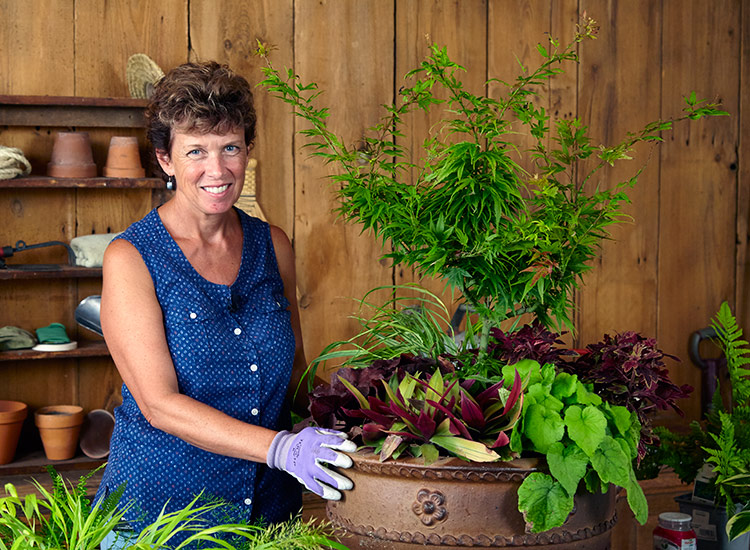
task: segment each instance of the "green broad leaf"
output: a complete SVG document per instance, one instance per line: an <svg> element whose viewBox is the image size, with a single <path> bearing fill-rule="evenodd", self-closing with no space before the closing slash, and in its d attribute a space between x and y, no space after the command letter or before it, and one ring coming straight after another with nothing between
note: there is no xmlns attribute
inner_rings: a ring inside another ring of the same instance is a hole
<svg viewBox="0 0 750 550"><path fill-rule="evenodd" d="M511 387L515 378L515 371L518 370L519 376L526 382L525 386L537 383L542 380L541 373L541 367L538 362L530 359L524 359L512 365L507 365L503 366L502 371L504 383L504 386Z"/></svg>
<svg viewBox="0 0 750 550"><path fill-rule="evenodd" d="M520 419L513 428L511 432L509 447L512 452L520 454L523 450L522 439L522 427Z"/></svg>
<svg viewBox="0 0 750 550"><path fill-rule="evenodd" d="M426 443L419 446L420 451L422 456L424 460L424 464L427 466L435 462L439 457L439 452L436 446L430 443Z"/></svg>
<svg viewBox="0 0 750 550"><path fill-rule="evenodd" d="M473 441L453 435L448 436L442 435L434 435L429 441L446 450L455 456L469 461L480 462L490 462L498 460L501 457L481 442Z"/></svg>
<svg viewBox="0 0 750 550"><path fill-rule="evenodd" d="M352 384L343 378L339 376L338 378L342 383L354 396L357 400L360 407L369 411L370 407L367 400L361 392Z"/></svg>
<svg viewBox="0 0 750 550"><path fill-rule="evenodd" d="M535 450L542 453L546 453L550 445L561 440L565 431L565 426L562 418L558 412L546 408L538 404L530 405L524 416L524 430L525 434L534 446Z"/></svg>
<svg viewBox="0 0 750 550"><path fill-rule="evenodd" d="M541 375L542 381L545 385L550 386L554 382L556 375L555 365L551 363L547 363L541 367Z"/></svg>
<svg viewBox="0 0 750 550"><path fill-rule="evenodd" d="M590 455L591 463L603 483L613 483L621 487L627 488L630 482L630 473L632 470L632 465L628 455L623 449L619 443L610 436L606 436L594 453Z"/></svg>
<svg viewBox="0 0 750 550"><path fill-rule="evenodd" d="M575 393L578 385L578 379L576 375L572 375L568 373L559 373L556 377L552 385L551 393L555 398L562 400L571 396Z"/></svg>
<svg viewBox="0 0 750 550"><path fill-rule="evenodd" d="M561 412L564 407L564 403L555 397L550 392L550 387L540 383L531 386L527 392L527 397L531 397L534 401L533 402L556 412Z"/></svg>
<svg viewBox="0 0 750 550"><path fill-rule="evenodd" d="M730 539L734 539L746 533L750 532L750 510L745 510L736 514L729 519L727 523L727 529Z"/></svg>
<svg viewBox="0 0 750 550"><path fill-rule="evenodd" d="M555 479L563 486L568 494L575 494L579 484L586 472L589 461L588 457L576 444L570 444L565 446L560 442L556 442L550 446L547 452L546 457L550 472Z"/></svg>
<svg viewBox="0 0 750 550"><path fill-rule="evenodd" d="M589 405L584 408L577 406L571 406L566 410L565 417L565 423L570 437L588 456L592 455L602 442L606 434L607 421L603 412L594 406Z"/></svg>
<svg viewBox="0 0 750 550"><path fill-rule="evenodd" d="M628 503L636 519L641 525L645 524L648 518L648 502L642 489L636 478L635 473L631 470L629 475L630 481L626 489Z"/></svg>
<svg viewBox="0 0 750 550"><path fill-rule="evenodd" d="M602 398L589 389L586 385L578 383L576 390L576 401L578 404L587 405L589 404L593 405L598 406L602 404Z"/></svg>
<svg viewBox="0 0 750 550"><path fill-rule="evenodd" d="M630 411L626 407L620 406L608 406L609 410L614 421L615 426L620 434L624 435L628 434L632 424L632 416Z"/></svg>
<svg viewBox="0 0 750 550"><path fill-rule="evenodd" d="M532 532L542 532L562 525L565 521L573 508L574 502L573 496L568 494L561 484L548 475L540 472L534 472L525 478L518 490L518 508Z"/></svg>

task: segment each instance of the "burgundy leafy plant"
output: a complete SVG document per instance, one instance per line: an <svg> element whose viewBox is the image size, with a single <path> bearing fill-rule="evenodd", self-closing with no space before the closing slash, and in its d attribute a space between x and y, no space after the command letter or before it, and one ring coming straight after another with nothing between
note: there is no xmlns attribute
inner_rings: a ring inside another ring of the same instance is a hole
<svg viewBox="0 0 750 550"><path fill-rule="evenodd" d="M396 373L400 381L406 374L433 373L438 365L445 375L453 370L452 362L440 356L437 362L432 358L403 354L393 359L373 361L371 365L363 368L342 368L332 375L330 385L319 385L309 394L311 415L316 424L321 427L348 431L361 426L361 417L350 415L348 411L358 407L357 399L348 387L353 387L365 397L373 396L383 400L385 396L381 380L388 380Z"/></svg>
<svg viewBox="0 0 750 550"><path fill-rule="evenodd" d="M688 385L677 386L669 378L669 374L664 362L665 357L680 360L659 350L654 338L646 338L635 332L629 331L613 336L605 335L602 342L587 345L587 352L570 361L559 363L559 369L578 375L583 382L593 384L595 392L611 404L624 406L637 413L641 426L641 437L638 450L639 460L645 456L647 446L658 441L651 424L651 415L656 409L665 410L671 408L681 415L684 414L677 405L677 400L688 397L694 389Z"/></svg>
<svg viewBox="0 0 750 550"><path fill-rule="evenodd" d="M507 333L496 327L490 330L491 339L488 348L488 355L507 364L514 364L524 359L529 359L537 361L542 365L549 363L558 364L561 355L566 354L567 350L561 347L565 344L559 339L560 334L549 331L540 321L536 320L530 324L524 325L518 330Z"/></svg>
<svg viewBox="0 0 750 550"><path fill-rule="evenodd" d="M357 400L358 408L345 411L349 416L361 419L363 444L374 448L382 460L397 457L404 453L424 459L426 465L438 459L440 448L452 455L466 460L482 462L497 460L504 456L509 457L509 433L520 416L523 400L521 377L516 375L512 387L508 389L500 382L473 395L471 391L476 384L443 378L438 368L426 381L418 375L406 374L400 380L396 371L389 380L380 379L386 397L366 396L344 378L339 379Z"/></svg>

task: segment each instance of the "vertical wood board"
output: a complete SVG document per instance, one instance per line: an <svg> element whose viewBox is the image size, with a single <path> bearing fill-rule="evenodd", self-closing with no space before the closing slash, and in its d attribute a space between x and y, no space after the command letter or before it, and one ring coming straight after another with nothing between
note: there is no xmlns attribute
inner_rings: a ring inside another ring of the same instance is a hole
<svg viewBox="0 0 750 550"><path fill-rule="evenodd" d="M294 121L290 108L256 85L263 78L261 67L265 66L264 60L256 56L257 40L275 47L269 58L279 70L283 71L293 63L293 35L294 23L293 2L289 0L256 0L240 3L225 1L199 0L190 3L191 60L214 60L227 64L236 72L245 77L254 88L254 103L257 115L256 142L250 156L258 160L256 171L257 186L256 190L257 200L270 223L280 226L292 239L294 235L294 172L293 155Z"/></svg>
<svg viewBox="0 0 750 550"><path fill-rule="evenodd" d="M602 335L633 330L649 337L656 337L657 269L657 242L653 237L659 228L659 157L654 145L639 144L630 154L633 160L621 160L612 167L605 165L588 182L589 193L596 188L611 189L635 176L640 168L646 165L634 188L624 188L632 203L624 206L622 212L627 218L622 223L609 228L610 240L603 241L592 264L594 269L585 275L579 294L578 328L580 341L585 344L601 341ZM661 32L661 3L647 0L624 4L603 0L587 0L581 7L600 24L599 39L584 41L581 45L579 100L580 117L595 144L614 145L626 137L628 132L636 133L648 123L660 118L661 69L659 55ZM579 166L578 182L602 162L595 156Z"/></svg>
<svg viewBox="0 0 750 550"><path fill-rule="evenodd" d="M295 69L304 83L315 81L325 93L319 98L318 106L330 106L329 128L349 146L361 140L367 129L377 123L382 112L379 106L392 101L393 91L394 30L393 17L394 4L391 0L324 1L295 3ZM305 139L298 135L295 140L296 218L295 238L304 338L308 360L316 357L324 346L334 341L348 338L358 331L358 325L348 317L355 311L355 302L373 287L392 282L391 268L380 260L381 248L370 233L361 233L361 228L338 220L332 211L336 205L329 177L337 167L323 165L322 160L308 158L308 152L299 150ZM305 126L298 119L295 123L298 130Z"/></svg>
<svg viewBox="0 0 750 550"><path fill-rule="evenodd" d="M661 151L661 167L658 283L659 287L658 338L663 349L674 351L685 359L679 366L670 368L674 382L700 387L700 371L687 360L686 348L690 333L707 325L723 300L731 300L734 296L736 177L730 166L736 164L737 124L731 118L721 117L677 126L666 137ZM663 118L677 115L684 95L694 90L700 98L720 98L726 109L736 117L738 113L740 2L732 0L709 4L697 0L684 3L665 2L662 53L663 84L662 91ZM688 420L699 417L699 400L693 399L684 406Z"/></svg>

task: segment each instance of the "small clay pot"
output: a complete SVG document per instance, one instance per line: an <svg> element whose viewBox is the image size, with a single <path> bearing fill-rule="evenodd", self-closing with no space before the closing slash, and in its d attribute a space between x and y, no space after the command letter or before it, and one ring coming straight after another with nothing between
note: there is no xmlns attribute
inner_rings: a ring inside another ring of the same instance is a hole
<svg viewBox="0 0 750 550"><path fill-rule="evenodd" d="M106 457L109 453L110 440L113 432L115 422L115 418L109 411L102 409L96 409L91 411L86 415L81 429L80 440L80 448L87 457L95 459L100 459Z"/></svg>
<svg viewBox="0 0 750 550"><path fill-rule="evenodd" d="M107 160L106 164L103 170L103 176L108 177L140 178L145 176L145 171L141 164L137 138L133 136L113 136L110 141Z"/></svg>
<svg viewBox="0 0 750 550"><path fill-rule="evenodd" d="M96 177L97 169L93 159L93 155L88 132L58 132L53 147L51 158L48 164L47 174L52 177L73 178L79 178Z"/></svg>
<svg viewBox="0 0 750 550"><path fill-rule="evenodd" d="M27 416L28 408L26 404L18 401L8 401L2 400L0 403L0 464L6 464L12 461L14 457L24 420Z"/></svg>
<svg viewBox="0 0 750 550"><path fill-rule="evenodd" d="M75 454L81 427L84 418L83 409L79 406L67 405L46 406L37 410L35 414L35 422L41 436L45 454L49 460L64 460L72 458Z"/></svg>

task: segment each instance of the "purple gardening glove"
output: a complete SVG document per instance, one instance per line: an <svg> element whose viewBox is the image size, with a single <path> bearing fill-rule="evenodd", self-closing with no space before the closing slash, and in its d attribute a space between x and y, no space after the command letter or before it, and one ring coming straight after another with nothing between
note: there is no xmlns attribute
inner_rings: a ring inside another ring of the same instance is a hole
<svg viewBox="0 0 750 550"><path fill-rule="evenodd" d="M352 458L336 450L351 452L356 451L356 444L348 439L344 432L308 427L297 433L282 431L276 435L268 451L267 462L269 467L285 471L293 476L309 490L328 500L341 500L340 490L350 490L353 486L351 480L325 467L324 463L343 468L352 467Z"/></svg>

